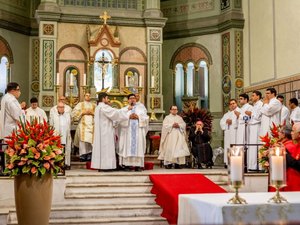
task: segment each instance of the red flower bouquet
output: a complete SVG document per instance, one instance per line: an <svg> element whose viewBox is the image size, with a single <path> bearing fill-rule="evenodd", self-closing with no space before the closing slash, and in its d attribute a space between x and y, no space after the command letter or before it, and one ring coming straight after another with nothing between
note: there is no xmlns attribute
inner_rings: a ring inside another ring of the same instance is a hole
<svg viewBox="0 0 300 225"><path fill-rule="evenodd" d="M38 123L37 119L35 119L30 122L19 122L17 130L14 130L10 136L6 137L6 141L8 148L6 149L7 163L4 173L14 176L22 174L26 174L38 176L40 177L47 173L57 176L58 173L61 172L64 165L64 158L63 147L60 141L60 136L55 135L53 127L48 125L46 121L42 123Z"/></svg>

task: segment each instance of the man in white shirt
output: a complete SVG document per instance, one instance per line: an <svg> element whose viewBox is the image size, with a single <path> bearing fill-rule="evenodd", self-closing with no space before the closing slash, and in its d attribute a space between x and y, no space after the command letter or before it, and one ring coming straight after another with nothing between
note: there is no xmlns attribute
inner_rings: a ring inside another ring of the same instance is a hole
<svg viewBox="0 0 300 225"><path fill-rule="evenodd" d="M260 136L264 136L267 134L266 133L270 132L270 128L273 126L273 122L276 126L280 125L280 116L282 105L281 103L276 97L277 92L275 88L268 88L265 93L265 97L263 101L263 105L261 109L262 116L261 121L261 123Z"/></svg>
<svg viewBox="0 0 300 225"><path fill-rule="evenodd" d="M66 104L66 100L65 96L60 96L58 102L58 103L61 102L64 104L64 112L69 113L70 113L70 116L72 112L72 108L68 105ZM51 117L51 114L56 113L57 113L57 107L58 109L57 105L53 107L50 109L49 117Z"/></svg>
<svg viewBox="0 0 300 225"><path fill-rule="evenodd" d="M47 121L47 116L44 110L38 107L38 99L35 97L34 97L30 99L31 107L27 109L26 110L26 119L27 121L31 121L32 119L37 118L38 120L38 122L42 123L44 120Z"/></svg>
<svg viewBox="0 0 300 225"><path fill-rule="evenodd" d="M241 105L240 111L235 110L234 112L238 119L237 136L237 144L242 144L249 143L249 128L247 125L247 124L250 119L249 115L248 115L245 113L246 111L251 112L253 107L248 103L249 99L249 97L248 95L244 93L239 95L239 99L240 107Z"/></svg>
<svg viewBox="0 0 300 225"><path fill-rule="evenodd" d="M261 92L257 91L253 91L251 98L253 105L252 111L247 111L245 112L250 118L248 125L249 129L249 144L258 144L259 142L259 134L261 123L261 108L263 104L261 100L262 95ZM257 161L258 155L257 150L258 152L258 146L248 146L247 159L247 166L249 170L257 170Z"/></svg>
<svg viewBox="0 0 300 225"><path fill-rule="evenodd" d="M21 93L20 90L18 83L12 82L7 84L6 92L7 90L7 92L3 97L1 101L0 122L0 139L4 139L4 137L9 136L12 132L17 126L17 122L19 121L22 116L22 110L20 105L17 99L19 98Z"/></svg>
<svg viewBox="0 0 300 225"><path fill-rule="evenodd" d="M71 134L71 117L70 112L66 112L65 109L65 105L63 102L59 102L56 107L56 109L50 116L49 120L49 124L53 126L57 135L60 135L61 139L61 144L65 145L64 146L65 154L65 165L67 170L70 169L71 161L71 141L72 143Z"/></svg>
<svg viewBox="0 0 300 225"><path fill-rule="evenodd" d="M290 122L293 126L294 123L300 122L300 109L298 105L298 100L295 98L291 98L289 101L289 106L291 110L290 121Z"/></svg>
<svg viewBox="0 0 300 225"><path fill-rule="evenodd" d="M288 108L284 105L284 96L282 95L278 95L277 98L282 104L281 112L280 116L281 114L281 120L280 124L283 125L289 126L290 124L290 112Z"/></svg>
<svg viewBox="0 0 300 225"><path fill-rule="evenodd" d="M227 151L228 153L228 148L230 148L230 144L236 144L236 138L238 122L237 116L235 115L234 111L240 111L240 109L238 107L237 102L235 99L231 99L229 103L229 111L225 114L224 115L220 122L221 129L224 130L224 160L225 166L226 168L228 164Z"/></svg>

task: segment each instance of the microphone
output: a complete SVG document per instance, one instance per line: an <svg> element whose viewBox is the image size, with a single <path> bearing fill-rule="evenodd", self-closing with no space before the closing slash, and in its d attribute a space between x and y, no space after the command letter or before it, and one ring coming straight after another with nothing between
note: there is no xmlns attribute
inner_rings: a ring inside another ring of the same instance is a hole
<svg viewBox="0 0 300 225"><path fill-rule="evenodd" d="M249 120L250 119L249 116L245 115L244 114L243 119L246 124Z"/></svg>

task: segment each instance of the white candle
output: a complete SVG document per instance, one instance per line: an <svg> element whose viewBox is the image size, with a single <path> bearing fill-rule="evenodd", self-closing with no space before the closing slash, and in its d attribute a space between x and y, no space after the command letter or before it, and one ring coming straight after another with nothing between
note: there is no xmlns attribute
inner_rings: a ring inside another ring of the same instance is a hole
<svg viewBox="0 0 300 225"><path fill-rule="evenodd" d="M125 78L125 86L128 87L128 75L126 75Z"/></svg>
<svg viewBox="0 0 300 225"><path fill-rule="evenodd" d="M155 84L154 85L155 81L154 76L151 76L151 88L154 88Z"/></svg>
<svg viewBox="0 0 300 225"><path fill-rule="evenodd" d="M276 151L276 155L275 156L271 156L271 172L272 172L271 176L271 180L275 181L276 180L283 180L283 156L280 156L279 153L280 149L278 148L274 151Z"/></svg>
<svg viewBox="0 0 300 225"><path fill-rule="evenodd" d="M86 86L86 74L84 72L83 77L83 85Z"/></svg>
<svg viewBox="0 0 300 225"><path fill-rule="evenodd" d="M139 87L142 87L142 76L140 74L139 79Z"/></svg>
<svg viewBox="0 0 300 225"><path fill-rule="evenodd" d="M56 84L57 85L59 85L59 73L57 73Z"/></svg>
<svg viewBox="0 0 300 225"><path fill-rule="evenodd" d="M73 74L71 72L70 77L70 86L73 86Z"/></svg>
<svg viewBox="0 0 300 225"><path fill-rule="evenodd" d="M242 181L242 175L243 169L242 164L243 166L242 160L242 156L231 156L230 159L230 175L231 181Z"/></svg>

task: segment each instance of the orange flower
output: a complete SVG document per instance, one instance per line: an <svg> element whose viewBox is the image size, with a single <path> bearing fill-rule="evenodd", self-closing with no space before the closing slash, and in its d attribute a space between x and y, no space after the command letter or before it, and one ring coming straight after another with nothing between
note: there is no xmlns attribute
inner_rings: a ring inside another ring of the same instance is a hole
<svg viewBox="0 0 300 225"><path fill-rule="evenodd" d="M6 151L6 155L7 154L11 157L16 154L15 153L15 152L12 148L8 147Z"/></svg>
<svg viewBox="0 0 300 225"><path fill-rule="evenodd" d="M44 156L44 160L48 160L47 161L51 159L51 157L49 156Z"/></svg>
<svg viewBox="0 0 300 225"><path fill-rule="evenodd" d="M22 149L21 148L20 155L26 154L28 152L24 149Z"/></svg>
<svg viewBox="0 0 300 225"><path fill-rule="evenodd" d="M33 154L36 154L38 152L36 148L34 147L32 147L28 150L32 151Z"/></svg>
<svg viewBox="0 0 300 225"><path fill-rule="evenodd" d="M63 153L61 149L57 150L54 152L58 155L62 154Z"/></svg>
<svg viewBox="0 0 300 225"><path fill-rule="evenodd" d="M40 158L40 154L41 153L37 152L34 157L35 159L39 159Z"/></svg>
<svg viewBox="0 0 300 225"><path fill-rule="evenodd" d="M20 150L22 148L17 144L14 145L15 150Z"/></svg>
<svg viewBox="0 0 300 225"><path fill-rule="evenodd" d="M56 156L57 155L53 152L51 152L50 155L51 158L55 158Z"/></svg>
<svg viewBox="0 0 300 225"><path fill-rule="evenodd" d="M18 166L21 166L26 164L26 161L20 161L18 164Z"/></svg>
<svg viewBox="0 0 300 225"><path fill-rule="evenodd" d="M12 164L8 164L7 167L9 169L13 169L14 167L14 165Z"/></svg>
<svg viewBox="0 0 300 225"><path fill-rule="evenodd" d="M37 172L37 168L36 167L32 167L31 169L31 173L34 174Z"/></svg>
<svg viewBox="0 0 300 225"><path fill-rule="evenodd" d="M50 166L51 165L47 162L42 165L45 167L48 171L50 167Z"/></svg>

